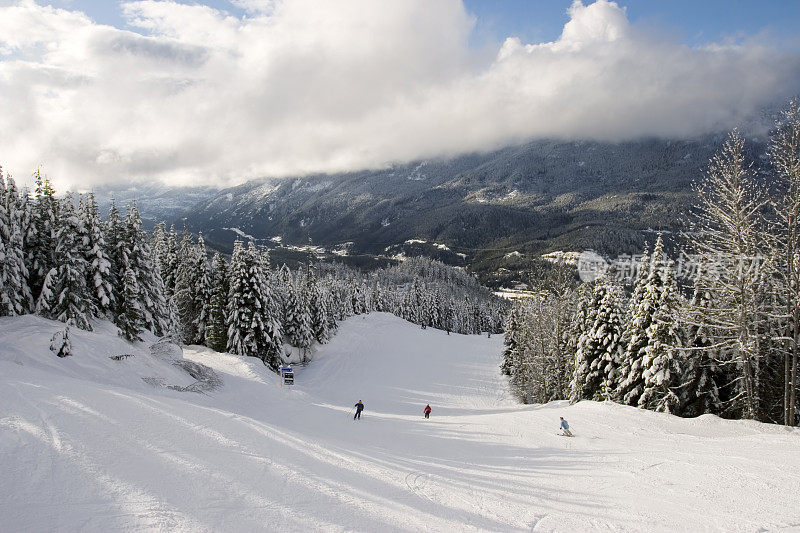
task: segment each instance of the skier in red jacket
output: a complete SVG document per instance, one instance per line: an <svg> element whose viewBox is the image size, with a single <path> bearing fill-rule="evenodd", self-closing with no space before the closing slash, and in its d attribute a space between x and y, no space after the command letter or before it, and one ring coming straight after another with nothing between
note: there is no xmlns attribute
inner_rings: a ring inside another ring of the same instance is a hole
<svg viewBox="0 0 800 533"><path fill-rule="evenodd" d="M429 404L424 408L424 416L427 420L429 418L431 410L432 410Z"/></svg>

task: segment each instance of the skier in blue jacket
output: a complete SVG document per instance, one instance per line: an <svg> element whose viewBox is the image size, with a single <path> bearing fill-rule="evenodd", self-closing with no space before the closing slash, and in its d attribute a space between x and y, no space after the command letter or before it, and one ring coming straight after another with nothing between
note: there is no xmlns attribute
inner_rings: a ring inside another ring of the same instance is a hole
<svg viewBox="0 0 800 533"><path fill-rule="evenodd" d="M356 412L354 416L354 420L359 419L360 421L361 413L364 409L364 405L360 399L354 406L356 408Z"/></svg>
<svg viewBox="0 0 800 533"><path fill-rule="evenodd" d="M572 437L573 435L570 430L567 422L563 417L559 417L561 421L560 426L562 430L562 435Z"/></svg>

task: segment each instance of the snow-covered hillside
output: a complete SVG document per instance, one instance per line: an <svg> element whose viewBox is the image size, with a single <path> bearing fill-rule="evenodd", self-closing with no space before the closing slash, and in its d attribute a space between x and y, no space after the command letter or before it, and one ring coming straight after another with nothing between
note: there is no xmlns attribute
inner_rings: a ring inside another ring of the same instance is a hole
<svg viewBox="0 0 800 533"><path fill-rule="evenodd" d="M296 386L289 391L257 360L188 347L181 361L167 345L151 351L146 343L132 348L102 324L95 333L72 330L74 356L59 360L48 349L50 336L64 326L34 316L0 319L0 531L103 531L124 530L217 531L409 530L416 531L513 530L562 531L613 530L753 531L800 528L800 431L777 426L714 418L684 419L616 405L590 402L519 406L508 395L498 369L502 338L449 335L433 329L422 330L385 313L349 318L331 343L321 349L312 365L296 372ZM568 419L577 436L573 439L556 436L559 415ZM349 409L360 398L367 405L362 421L353 422ZM424 421L421 411L427 402L433 406L432 418ZM117 362L109 356L131 354Z"/></svg>

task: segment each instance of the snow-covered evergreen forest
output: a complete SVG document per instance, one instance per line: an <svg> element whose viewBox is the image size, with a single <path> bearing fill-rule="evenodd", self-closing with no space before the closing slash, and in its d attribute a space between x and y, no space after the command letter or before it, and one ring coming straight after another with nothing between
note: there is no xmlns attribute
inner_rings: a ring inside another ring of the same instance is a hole
<svg viewBox="0 0 800 533"><path fill-rule="evenodd" d="M800 334L800 106L793 100L779 118L763 158L771 162L772 173L756 174L746 159L745 141L735 130L717 155L710 161L707 173L696 182L697 205L691 218L693 227L672 248L685 247L678 261L692 260L677 270L661 236L639 257L632 283L621 282L613 269L590 284L577 284L573 267L555 265L539 278L535 297L517 302L507 318L502 371L509 376L516 395L526 403L566 399L606 400L682 416L708 414L797 425L798 345ZM678 270L690 275L677 277Z"/></svg>
<svg viewBox="0 0 800 533"><path fill-rule="evenodd" d="M292 273L286 266L271 267L268 249L238 240L229 259L207 250L203 238L158 224L152 233L144 231L136 202L128 206L124 216L113 203L106 218L102 220L93 194L57 196L48 179L36 172L34 191L19 190L12 178L0 172L0 317L32 313L90 331L93 318L111 319L123 337L134 342L146 329L160 336L168 335L182 344L202 344L219 351L258 357L273 369L288 361L308 362L316 343L325 343L337 330L337 321L374 310L390 312L417 324L459 333L502 332L505 305L467 273L428 259L414 259L395 267L367 274L340 265L308 264Z"/></svg>

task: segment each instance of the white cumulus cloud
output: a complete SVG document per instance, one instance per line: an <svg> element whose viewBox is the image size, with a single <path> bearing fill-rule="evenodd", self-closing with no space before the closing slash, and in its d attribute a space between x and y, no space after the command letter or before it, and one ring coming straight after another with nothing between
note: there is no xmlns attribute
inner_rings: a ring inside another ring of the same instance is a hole
<svg viewBox="0 0 800 533"><path fill-rule="evenodd" d="M395 162L492 148L537 137L620 140L642 136L680 137L729 128L765 104L779 101L800 89L800 57L753 42L695 48L649 35L629 23L623 6L604 0L585 5L576 0L560 38L551 43L526 43L509 37L489 63L468 45L475 20L459 0L233 0L246 14L240 18L202 5L150 0L122 2L122 13L135 32L97 24L85 15L22 0L0 10L0 164L20 177L40 166L59 184L85 187L102 182L158 179L171 184L230 184L254 177L352 170Z"/></svg>

